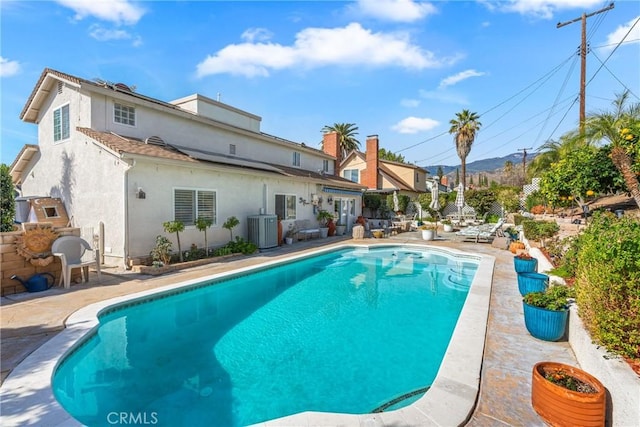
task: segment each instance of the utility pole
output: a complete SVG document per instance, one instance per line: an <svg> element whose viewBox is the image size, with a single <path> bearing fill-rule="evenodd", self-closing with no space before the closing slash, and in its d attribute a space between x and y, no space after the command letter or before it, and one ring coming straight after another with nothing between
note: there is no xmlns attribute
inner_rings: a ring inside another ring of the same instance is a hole
<svg viewBox="0 0 640 427"><path fill-rule="evenodd" d="M582 135L584 130L585 112L585 107L586 99L585 101L586 73L586 56L588 48L586 40L586 19L597 14L610 10L614 8L614 3L612 2L609 6L589 14L583 13L581 17L562 23L557 23L557 29L562 27L581 20L582 27L581 30L581 44L580 48L581 64L580 89L580 103L579 122L580 134Z"/></svg>
<svg viewBox="0 0 640 427"><path fill-rule="evenodd" d="M523 153L523 181L526 182L526 164L527 150L531 150L533 148L531 147L527 148L523 148L516 150L518 151L522 151Z"/></svg>

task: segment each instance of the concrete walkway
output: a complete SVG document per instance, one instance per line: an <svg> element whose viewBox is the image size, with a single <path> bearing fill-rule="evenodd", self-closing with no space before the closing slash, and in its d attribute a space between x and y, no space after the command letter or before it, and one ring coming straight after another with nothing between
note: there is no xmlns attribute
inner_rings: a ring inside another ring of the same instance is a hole
<svg viewBox="0 0 640 427"><path fill-rule="evenodd" d="M453 234L439 232L439 239L428 243L435 246L449 247L468 252L493 255L496 259L479 397L475 411L468 425L477 426L541 426L545 424L531 408L530 398L532 366L538 361L552 360L578 366L574 355L567 341L552 343L538 340L530 336L524 326L522 305L516 282L516 274L513 268L513 256L510 252L493 248L489 244L456 242ZM1 298L2 314L0 321L2 341L1 363L3 381L15 366L64 327L65 320L70 314L87 305L99 301L238 268L254 265L287 256L292 253L348 240L340 237L328 239L317 239L285 246L248 257L239 257L208 265L154 277L104 268L100 284L92 273L89 283L73 285L69 290L57 288L43 292L12 295ZM372 243L421 243L420 232L410 232L392 236L388 239L371 239Z"/></svg>

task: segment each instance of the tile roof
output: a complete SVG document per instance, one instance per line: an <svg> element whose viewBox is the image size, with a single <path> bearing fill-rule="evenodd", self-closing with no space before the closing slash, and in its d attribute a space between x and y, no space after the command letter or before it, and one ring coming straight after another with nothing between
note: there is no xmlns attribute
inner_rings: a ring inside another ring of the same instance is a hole
<svg viewBox="0 0 640 427"><path fill-rule="evenodd" d="M97 131L89 128L80 127L76 130L82 133L119 154L125 153L192 163L215 163L244 169L251 168L265 172L269 172L291 177L310 178L327 184L359 190L366 188L361 185L340 177L302 169L271 163L255 161L217 154L206 156L206 160L199 159L188 155L180 151L180 149L169 146L164 147L159 145L149 144L138 138L119 135L114 133ZM214 157L218 157L220 161L209 160Z"/></svg>

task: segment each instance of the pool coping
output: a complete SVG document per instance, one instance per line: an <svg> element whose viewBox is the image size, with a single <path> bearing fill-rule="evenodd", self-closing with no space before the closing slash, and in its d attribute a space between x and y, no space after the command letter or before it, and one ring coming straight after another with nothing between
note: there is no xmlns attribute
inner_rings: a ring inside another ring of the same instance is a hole
<svg viewBox="0 0 640 427"><path fill-rule="evenodd" d="M313 412L305 412L256 424L261 427L308 426L320 425L369 426L401 425L408 426L447 426L464 424L472 415L478 395L487 326L495 257L489 255L471 254L457 249L407 243L385 243L384 246L399 246L423 248L479 260L479 265L444 358L433 384L427 393L413 404L397 410L382 413L356 415ZM289 257L240 268L114 298L88 305L71 314L65 323L65 329L35 351L16 367L1 386L2 395L14 397L2 403L1 425L22 425L81 426L55 399L51 385L51 378L60 360L82 343L82 337L98 326L98 316L107 308L156 295L169 293L208 280L217 279L267 268L274 265L345 248L362 247L378 247L382 245L350 242L293 254Z"/></svg>

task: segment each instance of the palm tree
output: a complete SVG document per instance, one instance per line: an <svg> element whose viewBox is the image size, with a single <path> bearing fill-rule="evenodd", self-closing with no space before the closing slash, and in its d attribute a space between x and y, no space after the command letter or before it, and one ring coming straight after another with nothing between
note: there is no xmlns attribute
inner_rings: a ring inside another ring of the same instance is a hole
<svg viewBox="0 0 640 427"><path fill-rule="evenodd" d="M451 127L449 131L450 134L455 134L454 138L456 146L457 153L461 161L461 177L463 185L466 189L466 158L470 151L476 135L482 124L478 121L479 117L477 113L464 109L461 113L456 113L456 117L450 121Z"/></svg>
<svg viewBox="0 0 640 427"><path fill-rule="evenodd" d="M323 127L322 132L325 133L336 132L338 135L343 160L350 151L358 149L361 143L356 138L358 127L353 123L336 123L331 126L327 125Z"/></svg>
<svg viewBox="0 0 640 427"><path fill-rule="evenodd" d="M639 139L640 119L640 103L628 104L629 90L617 95L613 103L613 111L604 111L597 114L592 114L587 117L584 124L584 136L587 141L607 140L611 145L611 157L612 161L623 177L628 190L640 208L640 185L636 174L640 172L638 164L640 160L640 143Z"/></svg>

